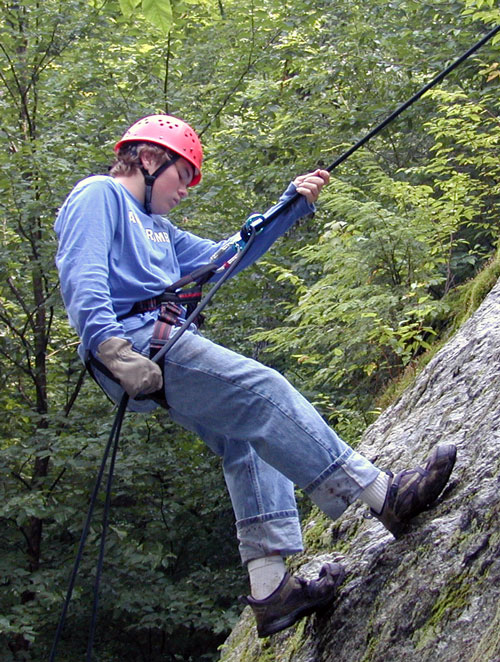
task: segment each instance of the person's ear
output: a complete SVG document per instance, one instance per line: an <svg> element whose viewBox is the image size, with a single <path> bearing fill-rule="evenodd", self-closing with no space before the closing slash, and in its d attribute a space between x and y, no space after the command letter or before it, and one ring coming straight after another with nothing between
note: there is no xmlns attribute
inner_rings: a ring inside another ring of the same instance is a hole
<svg viewBox="0 0 500 662"><path fill-rule="evenodd" d="M143 168L152 174L156 168L156 162L148 152L144 151L140 156L140 160Z"/></svg>

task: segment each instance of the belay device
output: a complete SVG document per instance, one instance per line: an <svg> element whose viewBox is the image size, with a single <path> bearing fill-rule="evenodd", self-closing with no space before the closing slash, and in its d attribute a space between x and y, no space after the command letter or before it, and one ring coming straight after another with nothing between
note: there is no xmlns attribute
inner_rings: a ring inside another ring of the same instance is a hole
<svg viewBox="0 0 500 662"><path fill-rule="evenodd" d="M91 662L97 618L99 595L99 588L103 564L111 494L112 481L121 428L129 398L125 392L120 402L108 440L92 494L89 508L82 532L78 549L48 662L54 662L57 649L82 556L100 486L104 475L108 458L111 451L111 459L107 477L100 547L94 587L94 597L86 661ZM266 217L259 215L249 217L240 231L240 238L226 243L222 249L227 250L233 244L236 254L220 268L212 261L176 283L180 291L183 286L192 283L198 289L218 271L223 271L223 275L213 286L208 294L202 300L200 288L199 302L176 333L170 337L157 352L152 360L158 363L188 328L199 316L219 289L232 274L252 244L257 234L273 221L280 213L298 199L300 194L296 193ZM325 169L330 172L376 135L429 90L437 84L500 31L500 24L490 31L479 41L385 119ZM220 254L219 250L211 259L216 259Z"/></svg>

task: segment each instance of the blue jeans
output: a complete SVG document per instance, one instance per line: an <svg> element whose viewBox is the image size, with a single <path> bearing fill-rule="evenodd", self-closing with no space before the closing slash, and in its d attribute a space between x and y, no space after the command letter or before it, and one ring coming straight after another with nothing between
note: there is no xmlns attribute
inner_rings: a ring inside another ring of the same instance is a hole
<svg viewBox="0 0 500 662"><path fill-rule="evenodd" d="M302 488L315 504L332 518L337 518L378 475L378 469L341 440L306 399L277 371L220 346L188 329L164 358L164 388L171 418L185 428L194 432L223 460L223 470L235 514L240 553L243 562L276 552L285 556L302 550L302 539L294 493L294 483ZM142 327L126 331L135 349L147 355L153 325L151 321ZM99 382L112 399L119 401L123 392L119 386L99 373ZM151 411L156 405L150 401L130 400L130 409L137 411Z"/></svg>

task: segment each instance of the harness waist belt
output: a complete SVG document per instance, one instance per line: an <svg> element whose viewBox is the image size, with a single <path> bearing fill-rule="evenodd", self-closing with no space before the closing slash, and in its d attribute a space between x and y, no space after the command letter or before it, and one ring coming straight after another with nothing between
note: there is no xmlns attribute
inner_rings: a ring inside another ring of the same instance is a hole
<svg viewBox="0 0 500 662"><path fill-rule="evenodd" d="M176 307L185 306L189 314L197 305L201 299L202 293L200 286L187 289L181 292L172 292L166 291L155 297L136 302L128 312L116 318L121 320L131 316L155 310L161 308L162 304L169 303L176 304ZM180 308L179 316L182 312Z"/></svg>

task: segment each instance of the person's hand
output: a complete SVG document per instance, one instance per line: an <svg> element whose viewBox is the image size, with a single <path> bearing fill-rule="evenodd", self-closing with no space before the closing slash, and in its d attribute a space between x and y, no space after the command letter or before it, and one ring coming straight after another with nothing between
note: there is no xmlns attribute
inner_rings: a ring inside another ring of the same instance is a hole
<svg viewBox="0 0 500 662"><path fill-rule="evenodd" d="M112 337L99 344L96 356L106 367L120 383L129 396L133 398L140 394L146 395L162 389L163 379L161 368L155 363L146 357L132 349L132 345L126 338Z"/></svg>
<svg viewBox="0 0 500 662"><path fill-rule="evenodd" d="M313 172L303 175L297 177L293 182L298 193L304 196L310 204L314 204L316 201L321 191L322 187L328 183L330 179L330 175L328 171L319 169Z"/></svg>

